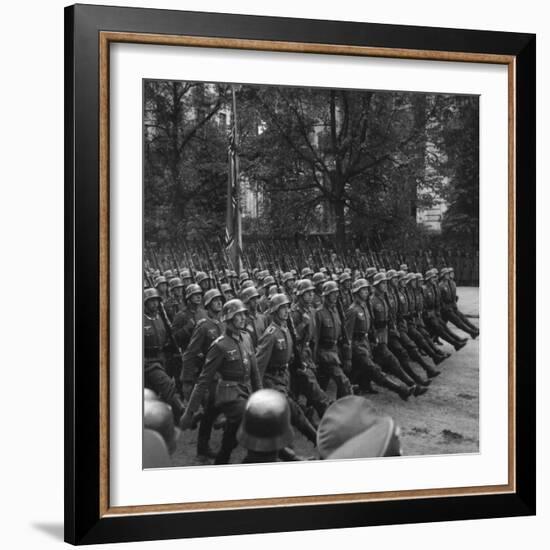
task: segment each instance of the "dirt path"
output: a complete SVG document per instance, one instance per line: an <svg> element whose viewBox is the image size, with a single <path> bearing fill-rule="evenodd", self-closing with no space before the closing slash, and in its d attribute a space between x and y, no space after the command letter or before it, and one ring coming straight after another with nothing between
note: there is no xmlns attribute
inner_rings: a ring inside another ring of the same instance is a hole
<svg viewBox="0 0 550 550"><path fill-rule="evenodd" d="M378 394L366 396L377 411L394 417L401 428L403 453L407 455L445 454L477 452L479 447L479 364L478 345L479 339L469 339L467 345L456 353L450 345L445 344L444 349L452 353L451 357L438 366L443 372L432 383L427 393L418 398L411 397L406 403L393 394L381 388ZM181 466L205 464L196 457L196 446L197 430L184 433L180 439L177 450L172 457L174 466ZM458 291L460 308L474 324L478 325L478 288L460 287ZM314 447L298 433L295 433L295 451L304 456L317 456ZM232 455L232 462L239 463L245 453L241 448L237 448ZM214 431L211 441L213 448L218 446L222 431ZM457 329L454 331L463 336L468 336ZM334 388L330 387L328 392L334 392Z"/></svg>

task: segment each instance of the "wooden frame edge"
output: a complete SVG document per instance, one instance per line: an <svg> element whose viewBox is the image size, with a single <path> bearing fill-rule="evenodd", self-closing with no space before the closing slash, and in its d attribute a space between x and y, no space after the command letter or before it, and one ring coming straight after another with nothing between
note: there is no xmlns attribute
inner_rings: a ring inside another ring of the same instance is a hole
<svg viewBox="0 0 550 550"><path fill-rule="evenodd" d="M515 381L516 371L516 317L516 248L515 235L516 213L515 207L516 193L516 118L515 94L516 88L516 56L508 55L376 47L207 37L100 31L99 39L100 171L99 192L100 262L100 419L99 518L146 514L246 509L288 506L307 506L427 498L440 498L452 496L474 496L515 493L516 489L516 385ZM391 58L500 64L508 66L508 235L509 295L508 300L509 370L508 399L509 406L508 435L508 484L504 485L418 490L256 499L114 507L109 506L109 280L109 120L110 46L111 42L247 50Z"/></svg>

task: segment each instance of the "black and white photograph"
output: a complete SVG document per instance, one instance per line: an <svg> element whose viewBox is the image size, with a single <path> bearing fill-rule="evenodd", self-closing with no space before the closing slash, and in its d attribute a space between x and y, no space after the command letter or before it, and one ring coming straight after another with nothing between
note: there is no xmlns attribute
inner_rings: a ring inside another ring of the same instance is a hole
<svg viewBox="0 0 550 550"><path fill-rule="evenodd" d="M409 92L405 90L346 89L147 79L143 81L143 468L474 453L479 451L479 97L475 95Z"/></svg>

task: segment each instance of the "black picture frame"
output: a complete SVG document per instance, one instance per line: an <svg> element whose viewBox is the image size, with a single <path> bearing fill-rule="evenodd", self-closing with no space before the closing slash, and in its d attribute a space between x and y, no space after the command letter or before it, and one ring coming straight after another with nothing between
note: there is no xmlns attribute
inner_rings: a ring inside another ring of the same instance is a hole
<svg viewBox="0 0 550 550"><path fill-rule="evenodd" d="M85 5L76 5L65 8L65 437L65 541L74 544L85 544L331 528L531 515L535 514L536 429L535 424L535 138L536 134L535 91L536 37L529 34L236 15ZM515 58L515 231L516 255L513 267L516 281L514 297L516 356L514 421L516 430L515 461L515 491L510 493L312 505L243 509L118 515L101 513L100 496L100 332L100 86L100 31L195 36L311 44L335 44L378 48L502 55Z"/></svg>

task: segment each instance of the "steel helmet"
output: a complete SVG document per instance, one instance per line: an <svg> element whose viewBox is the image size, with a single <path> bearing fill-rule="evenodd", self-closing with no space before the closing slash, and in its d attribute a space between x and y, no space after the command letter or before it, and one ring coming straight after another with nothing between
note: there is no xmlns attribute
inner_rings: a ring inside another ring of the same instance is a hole
<svg viewBox="0 0 550 550"><path fill-rule="evenodd" d="M249 301L254 298L258 298L260 295L257 289L253 286L250 286L246 288L241 292L241 300L242 300L244 304L248 304Z"/></svg>
<svg viewBox="0 0 550 550"><path fill-rule="evenodd" d="M324 273L320 272L318 272L313 275L312 280L313 284L316 286L319 284L326 282L327 278Z"/></svg>
<svg viewBox="0 0 550 550"><path fill-rule="evenodd" d="M416 275L417 274L409 272L411 273L407 273L406 277L404 278L405 284L409 284L411 281L416 280Z"/></svg>
<svg viewBox="0 0 550 550"><path fill-rule="evenodd" d="M155 287L157 287L161 284L163 283L167 283L166 279L164 276L160 276L155 279Z"/></svg>
<svg viewBox="0 0 550 550"><path fill-rule="evenodd" d="M274 314L281 306L290 304L290 301L286 295L287 294L275 293L270 299L270 314Z"/></svg>
<svg viewBox="0 0 550 550"><path fill-rule="evenodd" d="M386 278L388 281L392 279L397 276L397 271L392 269L391 269L386 272Z"/></svg>
<svg viewBox="0 0 550 550"><path fill-rule="evenodd" d="M401 264L399 269L402 271L408 271L408 265L404 263L405 264Z"/></svg>
<svg viewBox="0 0 550 550"><path fill-rule="evenodd" d="M353 284L351 292L355 293L359 292L362 288L367 288L371 285L370 284L366 279L362 278L356 280Z"/></svg>
<svg viewBox="0 0 550 550"><path fill-rule="evenodd" d="M347 280L349 280L351 279L351 275L349 272L345 271L339 276L339 282L342 283Z"/></svg>
<svg viewBox="0 0 550 550"><path fill-rule="evenodd" d="M276 451L289 445L293 438L293 432L290 423L290 409L286 397L280 392L270 389L262 389L252 394L246 404L242 420L237 433L237 440L244 447L250 450L261 452Z"/></svg>
<svg viewBox="0 0 550 550"><path fill-rule="evenodd" d="M221 294L219 290L217 289L211 289L206 292L204 296L204 306L207 307L213 299L217 298L221 298Z"/></svg>
<svg viewBox="0 0 550 550"><path fill-rule="evenodd" d="M228 300L224 305L222 312L222 320L227 321L231 320L235 314L242 312L246 312L247 309L241 300L237 299Z"/></svg>
<svg viewBox="0 0 550 550"><path fill-rule="evenodd" d="M162 298L156 288L148 288L144 290L144 304L148 301L152 299L157 299L161 302Z"/></svg>
<svg viewBox="0 0 550 550"><path fill-rule="evenodd" d="M176 277L175 277L169 280L169 289L172 290L176 288L182 287L184 286L182 281L180 278Z"/></svg>
<svg viewBox="0 0 550 550"><path fill-rule="evenodd" d="M262 288L264 289L269 286L275 284L275 280L273 276L269 275L263 279Z"/></svg>
<svg viewBox="0 0 550 550"><path fill-rule="evenodd" d="M169 405L162 401L158 400L154 401L144 401L144 428L153 430L161 434L168 447L169 453L175 450L176 441L180 431L175 429L173 412Z"/></svg>
<svg viewBox="0 0 550 550"><path fill-rule="evenodd" d="M239 278L241 281L249 278L249 275L247 271L242 271L240 274Z"/></svg>
<svg viewBox="0 0 550 550"><path fill-rule="evenodd" d="M144 401L155 401L159 400L159 398L155 392L149 388L144 388Z"/></svg>
<svg viewBox="0 0 550 550"><path fill-rule="evenodd" d="M233 290L230 284L228 283L224 283L222 284L221 285L221 289L223 293L228 292L233 292Z"/></svg>
<svg viewBox="0 0 550 550"><path fill-rule="evenodd" d="M209 279L209 277L205 272L199 271L201 272L197 272L195 277L197 285L198 284L199 284L203 281Z"/></svg>
<svg viewBox="0 0 550 550"><path fill-rule="evenodd" d="M255 287L255 285L253 281L249 279L246 280L241 283L241 291L251 287Z"/></svg>
<svg viewBox="0 0 550 550"><path fill-rule="evenodd" d="M423 281L424 279L423 275L420 273L416 273L415 276L416 279L420 281Z"/></svg>
<svg viewBox="0 0 550 550"><path fill-rule="evenodd" d="M300 296L306 292L308 291L312 291L316 290L312 282L308 279L303 279L296 282L296 295Z"/></svg>
<svg viewBox="0 0 550 550"><path fill-rule="evenodd" d="M290 280L295 280L295 277L293 273L289 272L285 272L282 276L282 282L283 284Z"/></svg>
<svg viewBox="0 0 550 550"><path fill-rule="evenodd" d="M163 274L166 280L168 281L175 276L172 271L173 270L165 270Z"/></svg>
<svg viewBox="0 0 550 550"><path fill-rule="evenodd" d="M378 285L380 282L387 281L387 275L384 273L377 273L374 277L372 284L374 286Z"/></svg>
<svg viewBox="0 0 550 550"><path fill-rule="evenodd" d="M187 299L194 294L202 294L202 290L200 286L199 285L195 283L191 283L186 287L185 292L185 298Z"/></svg>
<svg viewBox="0 0 550 550"><path fill-rule="evenodd" d="M335 292L339 292L339 288L337 283L333 281L329 281L325 283L324 284L322 288L322 295L325 296Z"/></svg>
<svg viewBox="0 0 550 550"><path fill-rule="evenodd" d="M377 271L375 267L368 267L365 274L367 279L371 279L376 275Z"/></svg>
<svg viewBox="0 0 550 550"><path fill-rule="evenodd" d="M302 269L301 274L302 278L304 279L308 277L311 277L314 273L312 269L308 267L306 267Z"/></svg>
<svg viewBox="0 0 550 550"><path fill-rule="evenodd" d="M398 271L396 275L399 281L405 277L406 276L406 272L401 270L399 271Z"/></svg>
<svg viewBox="0 0 550 550"><path fill-rule="evenodd" d="M191 274L189 269L182 269L180 272L180 277L183 279L191 278Z"/></svg>

